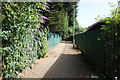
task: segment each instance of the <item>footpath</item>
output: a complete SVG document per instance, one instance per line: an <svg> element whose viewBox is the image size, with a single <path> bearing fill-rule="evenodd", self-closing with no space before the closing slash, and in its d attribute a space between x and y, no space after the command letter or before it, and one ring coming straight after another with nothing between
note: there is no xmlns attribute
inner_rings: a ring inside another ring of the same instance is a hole
<svg viewBox="0 0 120 80"><path fill-rule="evenodd" d="M94 71L93 70L87 62L82 55L82 53L76 49L73 49L73 44L71 42L67 41L64 41L58 44L50 50L49 51L48 50L47 57L36 60L35 64L34 64L32 69L27 68L27 69L20 74L19 77L26 78L91 78L91 74L94 74Z"/></svg>

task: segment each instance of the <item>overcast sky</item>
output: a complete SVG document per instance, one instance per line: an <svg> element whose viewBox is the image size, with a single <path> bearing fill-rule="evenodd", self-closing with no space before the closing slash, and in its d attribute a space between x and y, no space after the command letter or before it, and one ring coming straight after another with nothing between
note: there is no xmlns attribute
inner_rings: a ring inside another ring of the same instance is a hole
<svg viewBox="0 0 120 80"><path fill-rule="evenodd" d="M78 12L77 16L78 14L77 19L79 23L80 26L81 24L81 27L86 27L84 28L88 27L96 22L95 18L99 16L98 15L102 16L106 15L104 16L109 16L110 12L110 11L112 8L111 9L109 3L112 3L117 4L117 1L119 0L81 0L78 4Z"/></svg>

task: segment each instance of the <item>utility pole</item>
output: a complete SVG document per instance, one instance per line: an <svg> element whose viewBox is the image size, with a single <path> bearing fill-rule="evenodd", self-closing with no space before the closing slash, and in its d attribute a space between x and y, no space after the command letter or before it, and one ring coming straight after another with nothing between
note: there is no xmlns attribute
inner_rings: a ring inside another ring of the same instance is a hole
<svg viewBox="0 0 120 80"><path fill-rule="evenodd" d="M75 48L75 5L73 5L73 48Z"/></svg>

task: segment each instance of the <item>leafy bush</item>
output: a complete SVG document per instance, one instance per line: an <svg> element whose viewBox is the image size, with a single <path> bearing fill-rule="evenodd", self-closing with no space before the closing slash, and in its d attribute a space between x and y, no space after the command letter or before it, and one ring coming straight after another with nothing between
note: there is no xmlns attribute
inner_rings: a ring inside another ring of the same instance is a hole
<svg viewBox="0 0 120 80"><path fill-rule="evenodd" d="M44 57L46 52L47 52L47 39L46 35L48 32L46 28L42 28L42 24L45 24L45 19L49 19L47 17L43 16L43 11L48 11L48 3L44 2L35 2L37 3L31 2L20 2L22 3L16 2L3 2L2 5L2 33L1 37L3 38L2 41L2 46L1 50L3 53L2 62L3 60L3 77L7 78L16 77L18 74L20 72L27 67L31 65L34 61L36 59L39 57ZM39 51L40 49L41 51L41 52ZM38 51L38 55L37 53ZM43 45L44 44L46 45Z"/></svg>
<svg viewBox="0 0 120 80"><path fill-rule="evenodd" d="M46 54L48 50L48 45L47 38L48 30L46 29L40 31L44 32L43 33L42 36L40 40L41 43L39 45L41 46L38 46L38 58L45 57Z"/></svg>
<svg viewBox="0 0 120 80"><path fill-rule="evenodd" d="M102 34L104 37L104 47L110 47L111 51L111 53L109 53L110 55L108 63L105 64L108 65L108 68L111 67L111 73L112 73L111 77L113 77L113 78L117 76L118 77L120 77L120 45L119 47L120 43L120 10L119 12L118 8L114 8L111 13L111 16L109 17L104 18L100 17L99 17L100 19L99 20L100 22L104 22L108 25L104 25L101 29L103 30Z"/></svg>

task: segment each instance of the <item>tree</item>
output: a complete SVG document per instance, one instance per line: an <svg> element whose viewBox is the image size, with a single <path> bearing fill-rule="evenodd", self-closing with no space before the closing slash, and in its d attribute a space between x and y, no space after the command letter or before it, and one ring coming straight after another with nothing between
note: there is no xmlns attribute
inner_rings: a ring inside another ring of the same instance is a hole
<svg viewBox="0 0 120 80"><path fill-rule="evenodd" d="M50 19L48 20L46 25L43 26L49 26L50 32L56 33L60 33L63 37L64 39L68 37L69 33L68 35L68 28L71 27L72 29L73 23L73 5L75 5L75 9L76 11L75 16L77 16L77 2L53 2L55 3L50 3L50 8L51 12L49 14L47 13L44 15L46 16Z"/></svg>

